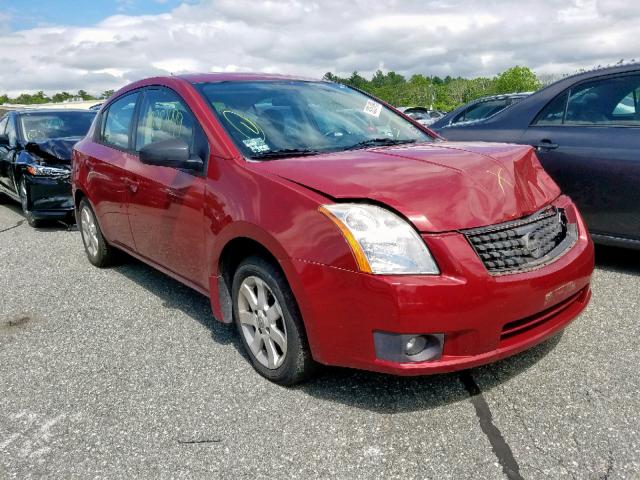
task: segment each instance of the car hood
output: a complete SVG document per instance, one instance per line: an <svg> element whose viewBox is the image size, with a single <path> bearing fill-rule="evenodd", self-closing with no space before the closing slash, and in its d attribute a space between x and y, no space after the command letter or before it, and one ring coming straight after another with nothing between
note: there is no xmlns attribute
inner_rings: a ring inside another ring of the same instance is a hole
<svg viewBox="0 0 640 480"><path fill-rule="evenodd" d="M29 142L25 145L25 149L30 152L43 159L47 163L54 163L59 164L70 163L73 146L82 138L80 137L67 137L65 138L59 138L42 140Z"/></svg>
<svg viewBox="0 0 640 480"><path fill-rule="evenodd" d="M355 150L312 156L274 160L251 164L255 169L281 177L321 193L335 200L364 199L385 204L406 216L421 232L442 232L490 225L522 217L535 212L548 204L560 194L559 188L545 172L531 147L517 145L478 143L456 143L439 141L434 143Z"/></svg>

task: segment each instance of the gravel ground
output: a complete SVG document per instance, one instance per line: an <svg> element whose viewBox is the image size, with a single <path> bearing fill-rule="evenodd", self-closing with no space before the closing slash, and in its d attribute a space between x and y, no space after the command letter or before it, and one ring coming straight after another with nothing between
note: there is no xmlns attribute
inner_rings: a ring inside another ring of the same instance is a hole
<svg viewBox="0 0 640 480"><path fill-rule="evenodd" d="M599 248L592 304L564 333L519 356L465 373L418 378L403 378L332 368L304 386L289 389L275 386L254 373L241 352L232 328L213 321L207 299L134 259L108 270L95 269L86 261L79 233L60 224L37 230L28 227L15 206L0 205L0 478L266 478L514 478L640 478L640 358L636 342L639 335L640 252Z"/></svg>

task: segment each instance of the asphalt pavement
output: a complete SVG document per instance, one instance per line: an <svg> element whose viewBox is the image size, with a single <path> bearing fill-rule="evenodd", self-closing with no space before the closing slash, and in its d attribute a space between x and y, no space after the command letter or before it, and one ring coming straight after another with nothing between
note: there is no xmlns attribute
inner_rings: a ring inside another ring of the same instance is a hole
<svg viewBox="0 0 640 480"><path fill-rule="evenodd" d="M78 231L58 222L38 230L28 227L16 205L0 205L0 479L172 478L372 478L593 479L640 478L640 252L598 247L591 306L565 332L529 351L495 364L461 373L415 378L405 378L327 367L312 382L293 388L281 388L261 378L246 361L232 328L212 319L208 299L138 261L129 258L115 268L99 270L87 262Z"/></svg>

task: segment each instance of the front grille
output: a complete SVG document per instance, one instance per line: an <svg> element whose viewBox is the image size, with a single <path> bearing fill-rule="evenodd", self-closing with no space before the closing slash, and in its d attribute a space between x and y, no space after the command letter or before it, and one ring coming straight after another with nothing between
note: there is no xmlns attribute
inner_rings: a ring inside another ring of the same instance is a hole
<svg viewBox="0 0 640 480"><path fill-rule="evenodd" d="M489 272L495 274L502 274L527 270L549 262L556 258L573 245L577 237L577 231L575 225L568 223L563 210L554 207L550 207L518 220L490 226L468 230L463 232Z"/></svg>

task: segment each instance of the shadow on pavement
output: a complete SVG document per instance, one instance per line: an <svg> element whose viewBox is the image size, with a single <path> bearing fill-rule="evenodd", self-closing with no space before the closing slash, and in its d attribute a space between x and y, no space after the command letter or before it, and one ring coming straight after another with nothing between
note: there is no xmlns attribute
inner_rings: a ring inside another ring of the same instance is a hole
<svg viewBox="0 0 640 480"><path fill-rule="evenodd" d="M239 351L242 351L240 343L236 340L235 331L233 326L221 323L215 319L212 313L209 298L188 287L148 265L122 252L122 261L112 269L140 285L154 295L163 300L163 307L167 309L178 310L197 321L210 330L213 340L221 344L228 344L233 343Z"/></svg>
<svg viewBox="0 0 640 480"><path fill-rule="evenodd" d="M318 375L304 384L293 388L323 400L341 403L349 406L388 414L435 408L441 405L467 400L469 396L459 378L459 373L417 377L402 377L334 367L320 368ZM126 261L113 269L140 285L164 301L164 308L179 310L208 328L214 341L221 344L233 344L243 357L247 358L233 326L220 323L212 316L209 299L156 270L126 255ZM561 338L560 334L527 351L490 365L474 369L470 373L477 377L485 391L518 375L532 366L555 348Z"/></svg>
<svg viewBox="0 0 640 480"><path fill-rule="evenodd" d="M636 250L602 245L596 245L596 267L610 271L640 275L640 250Z"/></svg>
<svg viewBox="0 0 640 480"><path fill-rule="evenodd" d="M61 219L41 220L39 226L34 230L41 231L58 231L62 230L73 231L77 231L77 226L73 217L69 217L68 219ZM3 199L0 202L1 207L12 211L22 219L20 220L24 220L24 224L29 228L33 228L27 225L23 213L22 209L19 204L9 199Z"/></svg>
<svg viewBox="0 0 640 480"><path fill-rule="evenodd" d="M297 388L315 397L344 404L353 407L388 414L426 410L469 399L469 394L460 380L460 372L430 376L408 377L398 377L390 375L338 368L325 368L318 377ZM556 347L562 337L561 333L525 352L498 362L467 371L473 376L477 377L484 392L518 375L534 365Z"/></svg>

